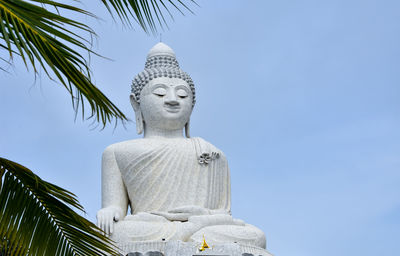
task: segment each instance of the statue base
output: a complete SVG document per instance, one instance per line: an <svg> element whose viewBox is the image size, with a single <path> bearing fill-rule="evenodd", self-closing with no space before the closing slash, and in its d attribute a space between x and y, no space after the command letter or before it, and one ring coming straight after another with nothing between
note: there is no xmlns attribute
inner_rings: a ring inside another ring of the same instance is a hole
<svg viewBox="0 0 400 256"><path fill-rule="evenodd" d="M120 250L122 256L274 256L265 249L253 246L236 243L228 243L212 245L210 243L210 248L206 248L204 251L200 251L201 244L193 242L171 241L159 241L155 242L140 242L118 243L117 245Z"/></svg>

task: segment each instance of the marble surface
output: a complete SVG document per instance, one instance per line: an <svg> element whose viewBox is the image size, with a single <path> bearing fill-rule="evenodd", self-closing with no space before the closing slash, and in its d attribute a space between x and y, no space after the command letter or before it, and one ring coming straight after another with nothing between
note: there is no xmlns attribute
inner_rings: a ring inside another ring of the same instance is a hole
<svg viewBox="0 0 400 256"><path fill-rule="evenodd" d="M217 248L222 244L229 244L228 248L240 246L248 246L261 249L267 247L264 233L259 229L231 216L230 207L230 178L227 160L223 152L210 143L198 137L191 138L189 130L190 118L195 102L194 84L188 74L181 70L172 49L163 43L158 43L149 52L144 70L133 80L130 98L136 117L137 133L144 133L144 138L117 143L109 146L103 152L102 165L102 209L97 213L98 225L119 247L146 242L182 242L201 243L204 237ZM186 243L184 248L193 248Z"/></svg>
<svg viewBox="0 0 400 256"><path fill-rule="evenodd" d="M203 251L199 251L200 243L176 241L171 241L169 242L141 242L126 244L122 246L121 254L129 256L148 256L152 255L157 256L169 256L167 255L176 256L274 256L266 250L258 247L245 246L235 243L227 243L215 245L209 245L212 247L206 249Z"/></svg>

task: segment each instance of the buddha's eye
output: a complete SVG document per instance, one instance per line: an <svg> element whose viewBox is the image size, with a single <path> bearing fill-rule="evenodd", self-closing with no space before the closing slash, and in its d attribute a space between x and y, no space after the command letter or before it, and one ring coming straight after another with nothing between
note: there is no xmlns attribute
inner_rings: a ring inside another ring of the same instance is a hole
<svg viewBox="0 0 400 256"><path fill-rule="evenodd" d="M153 94L154 94L161 97L166 95L166 89L162 88L163 87L160 87L156 88L154 91L153 89Z"/></svg>
<svg viewBox="0 0 400 256"><path fill-rule="evenodd" d="M181 97L179 98L184 98L188 97L188 94L186 90L182 89L178 89L177 92L177 96Z"/></svg>

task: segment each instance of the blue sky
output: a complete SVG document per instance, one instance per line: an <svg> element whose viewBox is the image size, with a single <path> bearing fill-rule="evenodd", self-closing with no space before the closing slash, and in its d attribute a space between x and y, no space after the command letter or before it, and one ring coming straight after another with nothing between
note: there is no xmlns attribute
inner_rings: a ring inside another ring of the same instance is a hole
<svg viewBox="0 0 400 256"><path fill-rule="evenodd" d="M170 23L170 30L163 32L163 41L174 49L182 68L192 76L197 90L197 102L191 120L192 135L203 137L224 151L230 164L232 184L232 215L259 227L266 233L268 250L278 256L397 255L400 250L400 25L400 2L384 0L287 1L198 1L200 7L192 7L196 15L175 16L175 21ZM100 164L102 151L107 145L124 140L138 138L133 121L115 129L111 126L103 130L93 128L90 121L75 120L69 97L64 89L44 77L35 81L32 74L17 60L10 74L0 73L0 155L25 165L46 180L68 189L76 194L87 211L87 217L93 221L100 206ZM93 57L91 61L95 81L105 94L133 120L134 115L128 100L131 79L143 69L147 52L159 40L155 37L147 36L137 28L133 30L124 28L112 21L100 4L92 1L85 4L88 9L102 17L102 21L86 20L99 35L94 50L114 61Z"/></svg>

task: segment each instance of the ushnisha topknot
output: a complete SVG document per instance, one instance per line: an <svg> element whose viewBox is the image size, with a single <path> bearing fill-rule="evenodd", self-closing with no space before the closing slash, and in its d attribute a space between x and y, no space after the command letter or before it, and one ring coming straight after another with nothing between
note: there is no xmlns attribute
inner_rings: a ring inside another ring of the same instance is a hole
<svg viewBox="0 0 400 256"><path fill-rule="evenodd" d="M140 95L141 91L148 82L155 78L159 77L163 77L178 78L183 80L187 82L192 92L193 96L192 107L194 107L195 103L195 89L194 84L191 78L187 73L180 69L179 64L176 58L174 51L167 45L162 42L158 43L149 51L145 65L145 69L137 75L135 77L132 82L131 89L132 93L134 93L136 100L140 105Z"/></svg>

